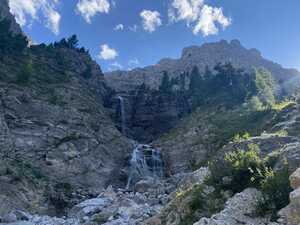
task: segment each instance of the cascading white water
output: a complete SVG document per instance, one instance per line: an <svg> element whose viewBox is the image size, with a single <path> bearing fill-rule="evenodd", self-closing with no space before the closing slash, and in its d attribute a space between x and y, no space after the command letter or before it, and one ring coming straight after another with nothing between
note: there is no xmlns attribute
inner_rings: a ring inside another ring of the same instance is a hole
<svg viewBox="0 0 300 225"><path fill-rule="evenodd" d="M124 102L124 98L120 96L118 96L118 98L120 105L121 121L121 130L124 135L125 135L126 120L125 113Z"/></svg>
<svg viewBox="0 0 300 225"><path fill-rule="evenodd" d="M142 144L138 145L134 148L130 162L130 171L126 188L129 189L131 185L141 179L145 178L150 177L158 179L162 178L164 175L164 164L161 156L161 152L159 150L155 149L148 145L140 145Z"/></svg>

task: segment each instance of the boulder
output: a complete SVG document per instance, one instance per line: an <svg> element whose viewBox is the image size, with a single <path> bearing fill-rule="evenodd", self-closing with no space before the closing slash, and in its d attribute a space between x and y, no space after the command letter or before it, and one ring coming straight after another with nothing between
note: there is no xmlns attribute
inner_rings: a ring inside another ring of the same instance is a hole
<svg viewBox="0 0 300 225"><path fill-rule="evenodd" d="M300 168L298 168L290 177L290 179L291 185L294 190L294 191L290 193L290 204L281 210L280 209L279 215L281 216L281 220L285 222L293 225L297 225L300 224Z"/></svg>
<svg viewBox="0 0 300 225"><path fill-rule="evenodd" d="M103 208L107 207L111 203L110 199L106 198L94 198L85 201L73 207L73 208L70 213L70 217L71 216L79 218L83 218L85 216L92 215L96 213L101 212Z"/></svg>
<svg viewBox="0 0 300 225"><path fill-rule="evenodd" d="M290 180L291 186L294 190L298 188L300 188L300 168L299 168L290 176Z"/></svg>
<svg viewBox="0 0 300 225"><path fill-rule="evenodd" d="M242 192L237 194L226 202L224 210L214 215L210 218L202 218L197 222L193 225L255 225L262 225L269 224L268 219L262 218L256 218L252 216L255 212L257 203L262 197L261 193L257 190L252 188L248 188ZM274 225L277 223L272 223Z"/></svg>
<svg viewBox="0 0 300 225"><path fill-rule="evenodd" d="M3 215L2 222L6 223L10 223L18 221L17 220L17 215L16 217L15 213L12 212L8 214L4 216Z"/></svg>
<svg viewBox="0 0 300 225"><path fill-rule="evenodd" d="M152 179L148 179L144 180L141 180L135 184L135 191L140 193L144 193L148 191L149 189L154 187L155 185L154 180Z"/></svg>

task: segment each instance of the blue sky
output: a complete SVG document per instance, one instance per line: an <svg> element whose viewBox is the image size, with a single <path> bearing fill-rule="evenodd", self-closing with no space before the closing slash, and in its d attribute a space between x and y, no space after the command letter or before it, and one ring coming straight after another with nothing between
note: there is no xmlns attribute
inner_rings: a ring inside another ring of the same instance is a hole
<svg viewBox="0 0 300 225"><path fill-rule="evenodd" d="M228 40L239 39L246 48L257 48L265 57L281 64L286 67L300 68L300 0L294 0L25 0L9 0L13 12L26 33L37 43L45 42L49 43L77 33L80 44L90 50L91 55L100 65L104 71L119 68L128 69L137 66L141 67L154 64L164 57L180 58L182 48L192 45L197 45L222 39ZM119 30L115 30L118 24Z"/></svg>

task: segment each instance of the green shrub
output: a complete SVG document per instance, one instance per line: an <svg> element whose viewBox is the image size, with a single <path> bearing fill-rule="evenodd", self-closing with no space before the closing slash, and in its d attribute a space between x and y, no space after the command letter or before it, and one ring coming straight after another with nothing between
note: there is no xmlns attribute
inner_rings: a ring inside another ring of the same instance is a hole
<svg viewBox="0 0 300 225"><path fill-rule="evenodd" d="M209 167L212 174L207 180L208 184L215 186L219 190L230 190L236 193L241 191L248 187L257 187L260 181L261 180L257 179L261 177L260 173L265 169L263 161L259 156L259 147L254 144L249 144L247 150L239 150L225 154L225 160L221 159L209 164Z"/></svg>
<svg viewBox="0 0 300 225"><path fill-rule="evenodd" d="M90 79L92 76L92 68L90 64L88 64L86 69L81 75L82 77L86 79Z"/></svg>
<svg viewBox="0 0 300 225"><path fill-rule="evenodd" d="M194 223L200 219L198 218L205 217L210 217L214 214L220 211L224 208L224 204L226 201L226 199L223 193L215 190L209 191L204 189L208 188L204 185L195 185L192 189L185 193L185 196L188 196L188 205L187 203L188 208L187 212L188 212L184 217L181 222L180 225L189 225Z"/></svg>
<svg viewBox="0 0 300 225"><path fill-rule="evenodd" d="M63 99L63 96L60 95L56 93L54 89L50 89L49 92L48 102L53 105L63 106L67 104L66 103Z"/></svg>
<svg viewBox="0 0 300 225"><path fill-rule="evenodd" d="M245 140L249 140L251 136L248 132L245 132L243 135L237 134L233 137L233 142L238 142L236 143L241 142Z"/></svg>
<svg viewBox="0 0 300 225"><path fill-rule="evenodd" d="M72 198L73 188L71 184L67 183L58 183L53 186L49 186L47 192L45 193L49 201L55 208L57 214L59 215L63 215L65 213L66 207L67 209L70 205L70 199Z"/></svg>
<svg viewBox="0 0 300 225"><path fill-rule="evenodd" d="M32 63L30 62L22 66L22 67L18 74L17 73L16 82L17 84L24 85L28 83L31 77L33 72Z"/></svg>
<svg viewBox="0 0 300 225"><path fill-rule="evenodd" d="M190 209L193 211L200 210L204 217L209 217L223 209L223 208L225 201L224 197L221 192L215 191L210 192L208 193L205 191L203 186L199 185L193 189L192 194L191 193L192 198L189 204Z"/></svg>
<svg viewBox="0 0 300 225"><path fill-rule="evenodd" d="M251 112L260 111L264 108L263 105L263 104L257 96L253 96L247 103L246 105L248 110Z"/></svg>
<svg viewBox="0 0 300 225"><path fill-rule="evenodd" d="M275 154L262 159L259 154L259 146L250 143L247 150L239 150L226 154L224 159L221 159L209 164L211 175L206 182L209 185L215 187L216 191L220 192L228 190L232 191L234 194L240 192L247 188L252 187L259 189L263 195L262 201L258 204L257 211L259 215L271 215L272 219L276 219L276 215L277 211L286 206L289 201L289 194L291 191L289 180L288 166L286 165L282 168L278 170L273 170L278 154Z"/></svg>
<svg viewBox="0 0 300 225"><path fill-rule="evenodd" d="M257 211L259 215L263 216L267 214L271 215L271 219L275 221L277 218L277 212L281 209L288 205L289 201L289 194L292 190L290 185L289 178L288 166L286 164L283 168L277 171L274 171L271 169L264 174L264 179L260 183L260 189L263 193L263 197L262 201L258 205Z"/></svg>
<svg viewBox="0 0 300 225"><path fill-rule="evenodd" d="M268 71L264 69L256 69L255 73L256 79L255 77L256 88L257 86L258 97L262 103L268 106L272 106L275 102L274 89L275 91L275 83L273 79L272 74Z"/></svg>

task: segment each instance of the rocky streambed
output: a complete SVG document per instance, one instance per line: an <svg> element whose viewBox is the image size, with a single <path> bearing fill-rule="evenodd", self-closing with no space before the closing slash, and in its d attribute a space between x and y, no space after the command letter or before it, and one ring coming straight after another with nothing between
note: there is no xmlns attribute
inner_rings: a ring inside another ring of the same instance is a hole
<svg viewBox="0 0 300 225"><path fill-rule="evenodd" d="M17 211L12 212L1 218L2 224L21 225L75 225L79 224L90 225L98 224L113 225L122 225L120 224L134 225L143 224L144 221L160 212L162 208L170 199L169 194L175 190L175 180L169 179L165 181L159 181L149 177L147 180L142 180L136 183L134 187L135 191L129 191L125 189L114 189L111 185L95 198L86 200L74 206L65 217L60 218L45 216L31 215L25 212Z"/></svg>
<svg viewBox="0 0 300 225"><path fill-rule="evenodd" d="M149 177L138 182L133 187L134 191L130 191L120 188L116 189L111 186L105 189L96 198L88 199L76 205L70 209L67 215L61 218L37 215L31 215L28 213L20 211L14 211L1 218L1 225L96 225L100 224L105 225L173 225L190 224L188 223L182 223L181 215L185 209L178 210L184 202L177 202L177 207L172 207L176 198L183 190L187 190L196 185L202 184L206 177L210 174L207 168L201 168L195 172L178 174L166 179L159 180ZM253 188L249 188L229 198L224 205L224 209L210 217L203 217L197 222L190 225L293 225L288 222L291 221L297 222L295 215L300 212L296 206L298 200L291 196L292 202L288 209L288 214L286 209L281 213L282 217L276 222L270 222L269 217L259 217L255 214L256 206L262 196L260 192ZM300 181L299 170L291 176L291 184L297 184L296 189Z"/></svg>

